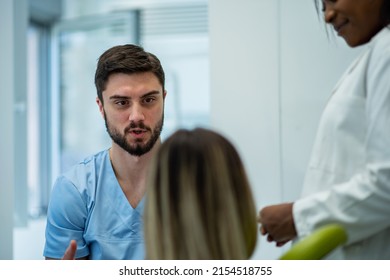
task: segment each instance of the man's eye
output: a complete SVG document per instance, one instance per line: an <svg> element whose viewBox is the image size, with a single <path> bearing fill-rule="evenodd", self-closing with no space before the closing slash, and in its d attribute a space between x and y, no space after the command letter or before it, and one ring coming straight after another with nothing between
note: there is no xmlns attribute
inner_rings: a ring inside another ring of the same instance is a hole
<svg viewBox="0 0 390 280"><path fill-rule="evenodd" d="M150 104L151 103L155 101L155 98L151 97L146 98L144 99L144 103Z"/></svg>
<svg viewBox="0 0 390 280"><path fill-rule="evenodd" d="M120 100L114 103L119 106L124 106L128 104L128 102L124 100Z"/></svg>

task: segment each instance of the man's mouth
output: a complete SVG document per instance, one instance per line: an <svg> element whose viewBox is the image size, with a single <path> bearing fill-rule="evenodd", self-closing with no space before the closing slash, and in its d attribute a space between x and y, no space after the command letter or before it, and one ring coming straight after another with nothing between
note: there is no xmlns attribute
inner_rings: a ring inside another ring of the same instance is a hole
<svg viewBox="0 0 390 280"><path fill-rule="evenodd" d="M146 134L149 131L146 129L137 128L134 128L130 129L127 133L129 134L133 136L131 137L139 138L143 138Z"/></svg>
<svg viewBox="0 0 390 280"><path fill-rule="evenodd" d="M149 128L143 125L137 125L139 126L134 125L130 125L132 126L127 127L124 131L125 134L140 135L141 135L148 132L149 130Z"/></svg>
<svg viewBox="0 0 390 280"><path fill-rule="evenodd" d="M131 129L133 130L130 130L130 134L131 133L138 135L142 134L142 133L146 132L146 130L142 130L138 129L140 130L135 129Z"/></svg>

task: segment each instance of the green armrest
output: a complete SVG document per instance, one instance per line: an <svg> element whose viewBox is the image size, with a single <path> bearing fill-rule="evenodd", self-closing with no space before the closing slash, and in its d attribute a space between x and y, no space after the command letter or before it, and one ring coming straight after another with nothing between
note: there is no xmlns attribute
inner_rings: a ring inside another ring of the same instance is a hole
<svg viewBox="0 0 390 280"><path fill-rule="evenodd" d="M336 248L342 244L346 243L347 239L347 235L345 229L341 226L337 224L330 224L320 228L316 230L310 235L294 244L288 251L279 258L281 260L320 260Z"/></svg>

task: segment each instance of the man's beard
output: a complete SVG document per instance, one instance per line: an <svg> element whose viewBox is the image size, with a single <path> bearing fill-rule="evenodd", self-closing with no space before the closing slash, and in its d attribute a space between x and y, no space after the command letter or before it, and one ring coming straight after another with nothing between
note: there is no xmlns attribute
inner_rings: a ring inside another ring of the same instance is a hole
<svg viewBox="0 0 390 280"><path fill-rule="evenodd" d="M138 156L139 157L147 153L152 149L159 138L163 127L164 119L164 113L160 120L156 125L153 130L149 127L145 126L145 125L142 121L137 123L133 122L128 126L124 129L124 134L122 134L117 130L111 126L107 119L105 112L104 113L106 129L112 140L119 146L130 154L134 156ZM126 135L130 130L137 128L146 130L151 132L151 136L149 140L145 144L139 143L132 145L127 142Z"/></svg>

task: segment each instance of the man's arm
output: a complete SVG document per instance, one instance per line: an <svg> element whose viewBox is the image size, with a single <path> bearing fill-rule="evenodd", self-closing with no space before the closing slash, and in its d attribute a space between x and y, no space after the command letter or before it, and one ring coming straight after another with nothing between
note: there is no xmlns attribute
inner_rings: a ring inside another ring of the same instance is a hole
<svg viewBox="0 0 390 280"><path fill-rule="evenodd" d="M66 177L62 176L56 180L52 190L48 209L45 236L46 240L43 254L46 259L55 259L59 260L64 258L64 252L70 250L70 254L77 247L77 252L78 256L89 256L89 250L83 238L86 217L88 216L86 203L83 199L83 197L71 180ZM77 240L77 246L71 244L74 243L70 240ZM72 259L72 257L68 257L65 259Z"/></svg>

